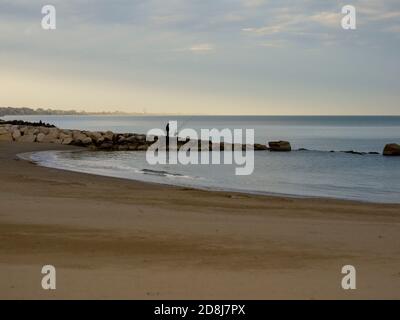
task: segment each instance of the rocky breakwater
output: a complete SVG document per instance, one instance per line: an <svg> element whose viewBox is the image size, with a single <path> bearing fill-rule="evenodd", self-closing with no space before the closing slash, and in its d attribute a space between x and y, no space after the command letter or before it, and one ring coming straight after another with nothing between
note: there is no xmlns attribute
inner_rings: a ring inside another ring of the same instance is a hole
<svg viewBox="0 0 400 320"><path fill-rule="evenodd" d="M115 134L109 131L105 132L97 132L60 129L55 127L20 124L21 125L16 125L8 123L0 123L0 141L6 141L48 143L79 146L88 147L92 149L105 150L147 150L148 146L152 144L152 142L146 142L146 135L134 134Z"/></svg>
<svg viewBox="0 0 400 320"><path fill-rule="evenodd" d="M118 151L145 151L155 142L151 141L147 141L145 134L126 133L114 133L110 131L99 132L60 129L50 125L45 125L41 123L29 123L20 121L18 124L5 122L0 122L0 141L31 142L60 144L87 147L93 150ZM253 150L260 151L269 149L265 145L255 144ZM233 148L231 144L222 143L218 145L220 150ZM185 141L178 141L178 148L185 144ZM216 146L209 141L209 150ZM200 141L198 142L199 150L202 150ZM242 149L247 148L243 144ZM154 140L158 139L156 136Z"/></svg>
<svg viewBox="0 0 400 320"><path fill-rule="evenodd" d="M114 133L110 131L87 131L60 129L52 125L40 122L36 123L17 121L6 122L0 120L0 141L38 143L48 143L79 146L89 148L92 150L117 151L145 151L159 138L154 136L154 141L147 141L146 134L126 133ZM289 141L270 141L267 146L262 144L254 144L254 151L289 152L293 150ZM215 144L205 141L198 141L198 151L213 150L238 150L232 144L226 143ZM385 146L383 153L384 156L400 156L400 145L393 143ZM375 152L367 153L363 152L347 151L342 152L360 155L371 154L379 154ZM178 149L188 141L178 141ZM245 150L247 145L238 145L239 149ZM302 151L307 149L298 149Z"/></svg>

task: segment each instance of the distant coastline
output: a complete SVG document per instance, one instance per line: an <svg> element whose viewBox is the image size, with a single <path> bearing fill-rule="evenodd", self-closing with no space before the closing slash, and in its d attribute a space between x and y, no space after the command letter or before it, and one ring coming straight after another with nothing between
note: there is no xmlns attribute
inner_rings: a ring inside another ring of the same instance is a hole
<svg viewBox="0 0 400 320"><path fill-rule="evenodd" d="M333 117L339 118L374 117L390 118L395 117L400 117L400 114L368 114L362 115L352 114L348 115L342 114L331 114L327 115L319 114L293 114L289 115L269 114L218 114L184 113L174 113L142 112L107 111L100 111L92 112L72 110L63 110L47 108L48 109L42 108L14 107L0 107L0 117L9 116L33 116L37 115L54 116L71 116L75 115L80 116L98 116L102 115L107 116L171 116L194 117L198 116L219 118L217 117L274 117L278 118L282 117L291 118L289 117L302 118L315 118L322 117L326 118Z"/></svg>
<svg viewBox="0 0 400 320"><path fill-rule="evenodd" d="M110 111L101 111L91 112L72 110L65 110L37 108L36 109L24 107L0 107L0 117L9 116L33 116L37 115L54 116L71 116L75 115L80 116L102 116L100 115L109 116L168 116L173 115L178 116L184 114L174 113L158 113L136 112Z"/></svg>
<svg viewBox="0 0 400 320"><path fill-rule="evenodd" d="M141 115L145 113L128 113L120 111L104 112L105 111L99 112L91 112L71 110L63 110L49 109L37 108L37 109L22 107L0 107L0 117L4 116L23 115Z"/></svg>

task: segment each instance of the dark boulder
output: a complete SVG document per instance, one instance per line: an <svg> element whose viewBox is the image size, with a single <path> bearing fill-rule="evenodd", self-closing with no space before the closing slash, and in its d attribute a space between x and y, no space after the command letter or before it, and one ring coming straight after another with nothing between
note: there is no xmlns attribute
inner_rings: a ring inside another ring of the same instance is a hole
<svg viewBox="0 0 400 320"><path fill-rule="evenodd" d="M292 150L290 143L287 141L271 141L273 142L269 142L269 147L270 151L281 152L288 152Z"/></svg>
<svg viewBox="0 0 400 320"><path fill-rule="evenodd" d="M257 151L261 151L268 150L268 147L266 145L258 144L254 144L254 150Z"/></svg>
<svg viewBox="0 0 400 320"><path fill-rule="evenodd" d="M357 155L364 155L367 153L363 152L359 152L351 150L349 151L342 151L343 153Z"/></svg>
<svg viewBox="0 0 400 320"><path fill-rule="evenodd" d="M394 144L387 144L384 149L383 154L385 156L400 156L400 145L398 144L392 143Z"/></svg>

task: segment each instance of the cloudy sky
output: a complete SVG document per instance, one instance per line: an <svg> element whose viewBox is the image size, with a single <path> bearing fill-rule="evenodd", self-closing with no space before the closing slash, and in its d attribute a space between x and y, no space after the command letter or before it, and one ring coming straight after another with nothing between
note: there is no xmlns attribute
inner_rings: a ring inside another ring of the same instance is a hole
<svg viewBox="0 0 400 320"><path fill-rule="evenodd" d="M400 0L394 0L178 0L54 0L50 2L33 0L0 0L0 106L46 107L92 111L115 110L135 112L206 114L400 114ZM41 29L41 8L48 3L54 5L57 11L57 30L50 31ZM357 8L357 30L345 30L341 28L341 8L348 3Z"/></svg>

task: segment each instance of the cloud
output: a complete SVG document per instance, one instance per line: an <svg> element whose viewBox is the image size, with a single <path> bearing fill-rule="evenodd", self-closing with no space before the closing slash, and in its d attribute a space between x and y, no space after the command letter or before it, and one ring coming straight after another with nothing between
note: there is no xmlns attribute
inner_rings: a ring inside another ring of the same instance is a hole
<svg viewBox="0 0 400 320"><path fill-rule="evenodd" d="M268 26L257 28L243 28L242 31L252 33L258 35L269 35L274 34L285 31L286 30L286 25L282 24L283 25L276 25Z"/></svg>
<svg viewBox="0 0 400 320"><path fill-rule="evenodd" d="M235 22L242 21L246 19L243 15L236 13L230 12L232 13L228 13L222 17L222 21L229 22Z"/></svg>
<svg viewBox="0 0 400 320"><path fill-rule="evenodd" d="M180 48L172 50L174 52L189 52L195 54L207 54L211 53L215 51L215 47L213 44L209 43L197 43L190 46L182 48Z"/></svg>
<svg viewBox="0 0 400 320"><path fill-rule="evenodd" d="M193 45L189 48L189 52L190 51L194 53L209 53L215 50L214 46L212 44L206 43L200 43L202 44L197 44Z"/></svg>
<svg viewBox="0 0 400 320"><path fill-rule="evenodd" d="M266 1L258 0L80 0L51 0L57 10L57 31L45 32L40 27L42 0L0 0L0 71L8 66L11 74L19 68L37 74L37 79L43 79L42 74L52 74L62 82L67 72L71 73L71 82L88 77L87 83L96 78L106 79L111 83L139 83L154 90L175 89L179 93L183 87L206 94L218 91L229 96L233 94L256 96L262 106L268 96L265 88L271 88L268 94L273 95L280 88L294 88L292 92L296 91L300 83L312 97L316 86L331 84L332 92L343 83L342 90L374 87L363 92L394 89L392 96L397 96L399 63L393 59L393 52L398 52L400 0L351 0L357 10L357 31L348 33L340 27L341 6L347 1L297 0L294 6L293 0ZM15 98L4 89L0 97L9 97L10 104ZM286 90L278 95L276 101L286 100ZM381 67L386 71L376 72L375 66ZM146 94L143 103L151 103ZM22 71L15 81L24 76ZM314 67L311 71L307 69L310 65ZM369 50L373 45L376 51ZM249 103L244 99L244 106ZM124 103L129 104L129 98Z"/></svg>
<svg viewBox="0 0 400 320"><path fill-rule="evenodd" d="M389 27L388 27L384 29L385 32L396 33L400 33L400 25L394 25Z"/></svg>
<svg viewBox="0 0 400 320"><path fill-rule="evenodd" d="M271 40L264 42L260 43L261 48L262 47L273 48L283 48L287 46L287 41L283 40Z"/></svg>
<svg viewBox="0 0 400 320"><path fill-rule="evenodd" d="M371 21L383 21L396 19L400 18L400 11L397 11L393 12L383 12L376 14L370 14L368 18Z"/></svg>
<svg viewBox="0 0 400 320"><path fill-rule="evenodd" d="M187 20L187 18L185 15L171 14L169 15L165 15L153 16L149 19L152 21L157 24L172 24L182 22Z"/></svg>
<svg viewBox="0 0 400 320"><path fill-rule="evenodd" d="M308 30L309 34L312 29L316 34L320 32L319 27L326 27L340 29L340 23L342 16L341 14L336 12L323 11L308 15L303 13L289 12L285 12L281 14L277 14L272 21L272 23L268 25L260 27L247 27L242 29L242 31L262 36L268 35L288 33L299 34Z"/></svg>
<svg viewBox="0 0 400 320"><path fill-rule="evenodd" d="M261 6L267 3L267 1L265 0L242 0L242 2L243 6L247 7L251 7L252 8Z"/></svg>
<svg viewBox="0 0 400 320"><path fill-rule="evenodd" d="M328 27L338 28L340 25L341 20L343 16L339 13L331 12L320 12L318 13L313 15L308 18L309 21L315 22ZM307 19L304 20L307 21Z"/></svg>

